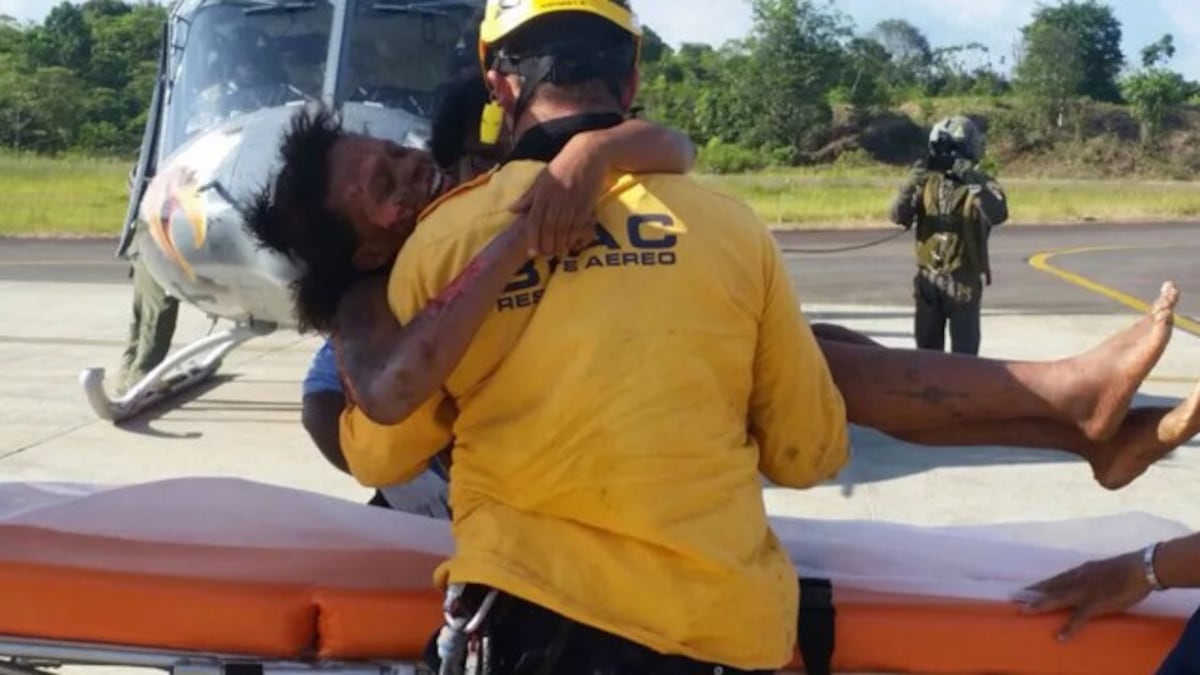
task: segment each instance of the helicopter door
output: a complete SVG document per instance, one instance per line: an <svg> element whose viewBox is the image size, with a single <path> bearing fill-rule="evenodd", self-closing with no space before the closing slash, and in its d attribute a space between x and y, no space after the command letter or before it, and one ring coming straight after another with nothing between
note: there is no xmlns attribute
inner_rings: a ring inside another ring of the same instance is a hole
<svg viewBox="0 0 1200 675"><path fill-rule="evenodd" d="M127 259L126 253L133 239L140 204L149 183L157 168L157 149L162 117L162 105L166 74L169 33L169 23L164 22L161 33L159 59L150 105L138 160L129 190L129 202L121 236L116 253L117 258Z"/></svg>

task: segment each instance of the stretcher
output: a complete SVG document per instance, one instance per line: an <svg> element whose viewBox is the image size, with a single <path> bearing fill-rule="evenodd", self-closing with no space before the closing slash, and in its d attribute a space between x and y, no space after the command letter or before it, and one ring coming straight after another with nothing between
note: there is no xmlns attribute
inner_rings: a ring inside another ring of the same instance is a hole
<svg viewBox="0 0 1200 675"><path fill-rule="evenodd" d="M440 595L431 587L433 570L454 548L447 523L278 486L221 478L191 478L125 486L102 486L58 483L0 483L0 673L28 675L61 664L153 667L183 674L230 673L412 674L429 637L440 624ZM1180 525L1138 513L1100 519L978 527L922 528L875 522L772 518L773 527L793 557L799 577L831 579L836 610L835 672L1068 674L1091 675L1151 673L1179 637L1186 619L1200 604L1200 595L1186 590L1157 594L1126 615L1095 621L1074 641L1060 644L1054 637L1064 617L1025 617L1010 599L1022 587L1092 558L1114 554L1186 532Z"/></svg>

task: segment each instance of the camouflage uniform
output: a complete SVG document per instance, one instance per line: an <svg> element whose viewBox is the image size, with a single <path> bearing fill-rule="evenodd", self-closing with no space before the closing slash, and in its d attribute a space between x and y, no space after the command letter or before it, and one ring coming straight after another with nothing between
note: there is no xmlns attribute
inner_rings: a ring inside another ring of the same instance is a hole
<svg viewBox="0 0 1200 675"><path fill-rule="evenodd" d="M953 352L977 356L980 344L980 313L984 281L991 282L988 245L991 228L1003 224L1009 216L1004 192L994 180L973 168L970 162L958 160L949 172L929 169L927 159L916 165L892 207L892 221L910 228L915 222L918 272L914 279L914 298L916 303L915 334L918 348L943 351L945 347L945 324L949 323Z"/></svg>
<svg viewBox="0 0 1200 675"><path fill-rule="evenodd" d="M117 388L118 394L123 394L162 362L167 356L176 327L178 312L178 299L168 295L152 276L136 249L132 249L132 266L133 294L132 309L127 346L122 356L122 366Z"/></svg>

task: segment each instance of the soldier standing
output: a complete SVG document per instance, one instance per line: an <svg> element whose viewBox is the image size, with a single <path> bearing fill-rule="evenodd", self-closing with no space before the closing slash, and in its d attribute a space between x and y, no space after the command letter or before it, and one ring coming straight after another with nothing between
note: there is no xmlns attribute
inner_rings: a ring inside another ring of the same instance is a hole
<svg viewBox="0 0 1200 675"><path fill-rule="evenodd" d="M891 217L894 223L909 228L915 224L918 271L914 279L915 319L915 337L918 348L944 351L947 322L949 326L953 353L978 355L981 338L981 301L984 286L991 284L988 244L991 229L1006 222L1009 215L1005 195L996 181L979 170L978 165L984 154L985 138L977 125L965 116L953 116L939 122L931 131L927 155L917 162L892 206Z"/></svg>

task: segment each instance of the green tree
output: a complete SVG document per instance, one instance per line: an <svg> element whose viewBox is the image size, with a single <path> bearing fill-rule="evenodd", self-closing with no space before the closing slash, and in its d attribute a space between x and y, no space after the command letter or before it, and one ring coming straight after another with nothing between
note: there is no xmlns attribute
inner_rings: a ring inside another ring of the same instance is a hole
<svg viewBox="0 0 1200 675"><path fill-rule="evenodd" d="M1067 94L1088 97L1098 101L1119 102L1121 97L1117 79L1125 61L1121 48L1122 28L1110 7L1093 0L1067 0L1053 6L1042 6L1034 13L1032 22L1021 30L1026 50L1021 64L1026 66L1020 75L1035 80L1060 79L1073 85ZM1065 77L1064 69L1046 61L1043 57L1047 52L1064 55L1067 49L1075 53L1070 57L1070 66L1079 73ZM1060 71L1056 75L1044 76L1029 69L1050 68ZM1062 41L1061 45L1046 44L1048 36Z"/></svg>
<svg viewBox="0 0 1200 675"><path fill-rule="evenodd" d="M94 39L92 59L83 73L89 81L99 86L120 89L127 85L137 64L156 61L161 24L166 18L161 8L143 6L126 12L93 15L90 21Z"/></svg>
<svg viewBox="0 0 1200 675"><path fill-rule="evenodd" d="M93 42L91 29L80 7L65 1L51 9L42 27L33 30L32 43L34 62L38 67L51 66L66 68L76 72L81 72L86 68L91 57Z"/></svg>
<svg viewBox="0 0 1200 675"><path fill-rule="evenodd" d="M734 73L738 72L735 47L718 50L709 45L684 43L679 49L648 65L645 70L639 103L645 106L649 115L653 118L680 129L702 144L714 138L721 138L727 141L740 140L744 127L735 91Z"/></svg>
<svg viewBox="0 0 1200 675"><path fill-rule="evenodd" d="M30 83L35 109L35 123L37 135L36 148L48 152L60 152L72 148L77 138L79 126L86 120L86 110L80 104L86 90L86 83L72 70L57 65L36 70Z"/></svg>
<svg viewBox="0 0 1200 675"><path fill-rule="evenodd" d="M825 139L833 117L827 94L837 85L844 60L842 41L853 35L848 19L836 9L832 0L753 0L753 31L747 43L749 59L744 77L738 77L738 94L749 106L747 142L758 147L785 147L812 150Z"/></svg>
<svg viewBox="0 0 1200 675"><path fill-rule="evenodd" d="M116 17L129 13L132 9L130 6L121 0L88 0L81 5L81 9L85 16L90 18L97 17Z"/></svg>
<svg viewBox="0 0 1200 675"><path fill-rule="evenodd" d="M921 30L907 21L900 19L889 19L879 23L867 36L881 45L890 57L885 76L889 85L895 88L923 86L928 80L934 59L934 52L928 40Z"/></svg>
<svg viewBox="0 0 1200 675"><path fill-rule="evenodd" d="M1170 115L1193 95L1194 87L1178 73L1162 68L1149 68L1129 76L1123 83L1124 95L1131 105L1135 116L1142 125L1142 136L1144 141L1150 142L1158 138L1163 130Z"/></svg>
<svg viewBox="0 0 1200 675"><path fill-rule="evenodd" d="M0 54L11 54L23 50L23 43L24 39L23 34L15 19L6 15L0 14Z"/></svg>
<svg viewBox="0 0 1200 675"><path fill-rule="evenodd" d="M1141 53L1142 57L1142 64L1145 69L1153 68L1172 59L1175 54L1175 48L1172 34L1165 34L1162 38L1144 48Z"/></svg>
<svg viewBox="0 0 1200 675"><path fill-rule="evenodd" d="M1086 79L1085 49L1081 46L1079 36L1049 22L1036 22L1024 30L1024 40L1022 57L1016 68L1016 83L1020 91L1029 97L1042 112L1056 118L1057 125L1061 126L1066 110L1067 103L1076 97Z"/></svg>
<svg viewBox="0 0 1200 675"><path fill-rule="evenodd" d="M891 63L891 56L882 44L872 39L864 38L854 38L847 44L841 82L831 93L831 98L836 102L850 103L858 113L868 113L890 104L889 87L886 79Z"/></svg>
<svg viewBox="0 0 1200 675"><path fill-rule="evenodd" d="M30 127L34 124L35 102L31 94L32 90L31 82L18 66L18 56L13 54L0 53L0 143L18 152L27 149L31 142L31 135L36 131Z"/></svg>
<svg viewBox="0 0 1200 675"><path fill-rule="evenodd" d="M643 66L656 63L660 61L665 57L669 56L673 51L653 29L648 26L644 26L643 31L642 62Z"/></svg>
<svg viewBox="0 0 1200 675"><path fill-rule="evenodd" d="M989 90L994 87L1003 88L1004 78L991 68L990 63L982 65L989 52L986 46L976 41L963 44L951 45L935 49L932 54L931 65L925 84L925 93L934 96L956 96L974 93L982 85Z"/></svg>

